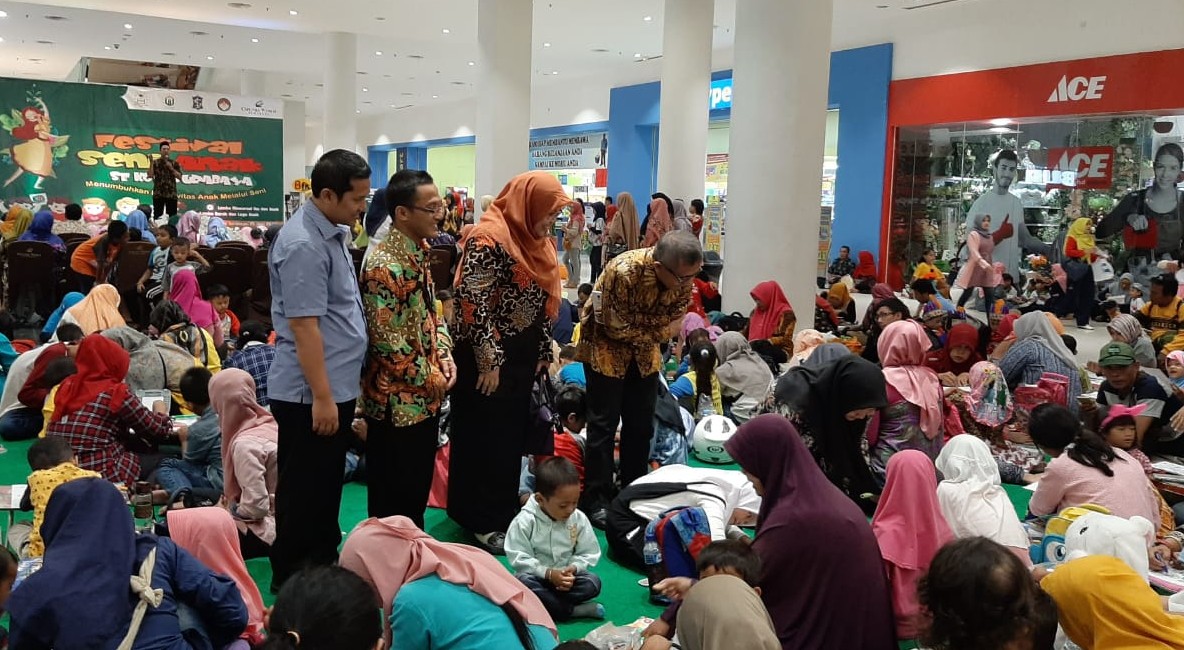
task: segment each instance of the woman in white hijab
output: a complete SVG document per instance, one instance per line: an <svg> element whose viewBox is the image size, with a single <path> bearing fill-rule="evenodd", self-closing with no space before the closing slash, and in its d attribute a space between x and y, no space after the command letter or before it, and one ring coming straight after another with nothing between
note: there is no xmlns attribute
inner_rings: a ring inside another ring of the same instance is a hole
<svg viewBox="0 0 1184 650"><path fill-rule="evenodd" d="M956 435L946 443L936 461L936 466L945 479L938 485L937 494L942 512L956 538L980 536L988 538L1006 547L1023 560L1026 566L1031 566L1028 537L1006 492L1002 489L998 467L987 443L974 435Z"/></svg>

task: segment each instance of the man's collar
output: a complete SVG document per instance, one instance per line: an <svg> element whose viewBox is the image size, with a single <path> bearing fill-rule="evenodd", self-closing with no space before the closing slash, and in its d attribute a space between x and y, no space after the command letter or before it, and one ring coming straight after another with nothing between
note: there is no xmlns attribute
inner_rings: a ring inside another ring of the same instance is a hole
<svg viewBox="0 0 1184 650"><path fill-rule="evenodd" d="M327 240L343 234L343 229L331 222L317 206L314 199L311 199L304 204L305 215L304 216L324 239Z"/></svg>

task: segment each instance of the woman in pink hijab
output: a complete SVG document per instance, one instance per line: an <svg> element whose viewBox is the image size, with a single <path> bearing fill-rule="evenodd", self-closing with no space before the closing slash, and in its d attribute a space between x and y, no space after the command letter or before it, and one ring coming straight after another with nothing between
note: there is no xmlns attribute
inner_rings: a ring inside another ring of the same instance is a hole
<svg viewBox="0 0 1184 650"><path fill-rule="evenodd" d="M221 575L227 576L236 583L248 613L248 626L239 639L252 647L262 644L264 636L264 607L259 589L247 570L240 547L234 519L228 511L219 507L204 507L168 511L167 516L169 535L176 544L187 551L208 568Z"/></svg>
<svg viewBox="0 0 1184 650"><path fill-rule="evenodd" d="M275 538L274 510L271 496L275 493L278 471L278 428L273 416L256 402L256 384L248 372L235 368L226 368L214 375L209 384L210 405L218 416L222 434L221 445L225 499L234 517L246 557L260 557L268 555Z"/></svg>
<svg viewBox="0 0 1184 650"><path fill-rule="evenodd" d="M937 499L936 470L933 461L917 450L902 450L888 461L887 480L872 520L872 528L877 540L889 580L898 640L915 639L921 628L921 611L916 588L917 579L926 573L933 558L943 545L954 538Z"/></svg>
<svg viewBox="0 0 1184 650"><path fill-rule="evenodd" d="M673 222L666 201L661 198L655 198L650 205L650 214L645 223L646 232L643 247L649 247L655 246L662 236L673 229Z"/></svg>
<svg viewBox="0 0 1184 650"><path fill-rule="evenodd" d="M189 317L193 324L204 329L210 333L214 341L215 347L221 348L224 339L217 312L210 302L203 299L200 286L195 273L190 269L181 269L174 274L170 292L170 299L178 303Z"/></svg>
<svg viewBox="0 0 1184 650"><path fill-rule="evenodd" d="M472 546L437 541L418 528L408 517L396 516L382 519L372 518L363 521L348 535L340 555L339 564L357 574L373 586L383 606L388 647L431 647L458 650L481 650L487 648L516 648L524 645L522 635L527 633L536 648L555 648L557 635L556 626L538 598L491 555Z"/></svg>
<svg viewBox="0 0 1184 650"><path fill-rule="evenodd" d="M940 453L943 442L943 391L936 372L924 364L931 345L923 326L915 321L905 320L888 324L878 340L878 349L888 394L888 406L880 410L869 425L870 465L878 481L883 482L889 460L895 454L906 449L920 450L932 460Z"/></svg>

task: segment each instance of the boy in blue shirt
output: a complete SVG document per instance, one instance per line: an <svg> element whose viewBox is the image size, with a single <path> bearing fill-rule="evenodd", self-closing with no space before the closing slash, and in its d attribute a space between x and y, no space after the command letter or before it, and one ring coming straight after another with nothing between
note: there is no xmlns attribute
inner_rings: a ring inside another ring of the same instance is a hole
<svg viewBox="0 0 1184 650"><path fill-rule="evenodd" d="M591 524L586 515L577 509L580 496L580 478L576 467L565 458L555 457L539 463L535 472L537 491L525 504L508 529L505 542L506 555L519 580L534 592L556 621L566 621L573 617L603 619L605 614L603 606L591 601L601 592L601 579L588 571L598 562L601 552Z"/></svg>
<svg viewBox="0 0 1184 650"><path fill-rule="evenodd" d="M182 459L167 458L162 461L157 471L157 482L172 496L182 489L199 490L219 495L223 489L223 468L221 448L221 435L218 417L210 405L208 387L212 374L204 367L196 366L186 371L180 381L180 392L191 410L199 415L198 420L188 426L182 425L177 429L182 448Z"/></svg>

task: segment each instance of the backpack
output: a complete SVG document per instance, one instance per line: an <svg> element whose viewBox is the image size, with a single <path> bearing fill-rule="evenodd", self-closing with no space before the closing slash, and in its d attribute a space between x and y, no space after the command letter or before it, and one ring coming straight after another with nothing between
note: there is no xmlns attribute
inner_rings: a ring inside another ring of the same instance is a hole
<svg viewBox="0 0 1184 650"><path fill-rule="evenodd" d="M731 332L729 331L742 332L748 327L749 319L739 312L732 312L732 313L722 316L716 324L724 332Z"/></svg>
<svg viewBox="0 0 1184 650"><path fill-rule="evenodd" d="M698 507L677 507L666 511L647 525L644 536L643 555L650 586L650 601L655 604L668 605L673 601L654 590L653 586L666 577L679 577L698 578L698 571L696 565L697 558L702 549L711 543L710 529L705 511Z"/></svg>
<svg viewBox="0 0 1184 650"><path fill-rule="evenodd" d="M605 537L610 551L617 562L635 570L644 571L646 566L643 554L645 539L645 533L650 521L639 516L630 509L630 502L642 500L651 500L683 492L691 492L719 499L718 495L696 490L692 486L702 483L668 482L632 484L621 490L613 500L607 510Z"/></svg>

